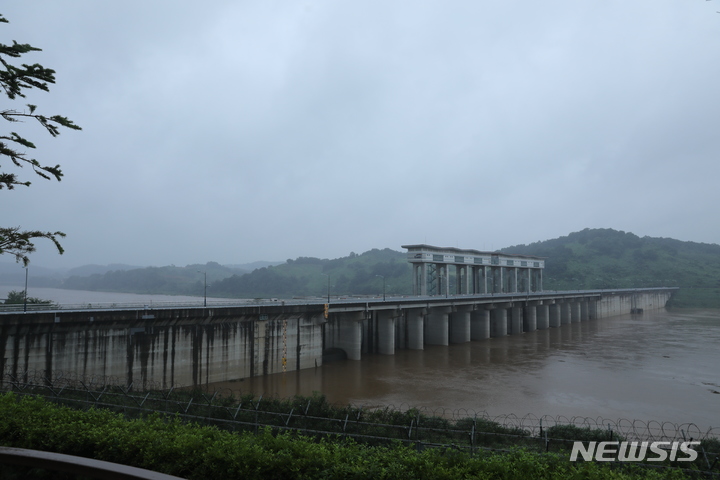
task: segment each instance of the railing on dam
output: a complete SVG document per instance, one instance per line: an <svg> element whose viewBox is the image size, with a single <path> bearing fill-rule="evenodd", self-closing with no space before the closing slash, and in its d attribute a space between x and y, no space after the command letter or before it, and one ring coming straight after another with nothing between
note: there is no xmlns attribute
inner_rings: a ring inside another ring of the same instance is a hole
<svg viewBox="0 0 720 480"><path fill-rule="evenodd" d="M318 367L339 357L356 361L369 354L395 355L396 350L423 350L427 346L446 346L555 328L572 323L593 321L617 315L636 314L665 307L675 288L596 290L444 296L333 298L326 309L324 299L304 299L239 302L226 305L112 305L102 309L95 305L73 311L70 306L54 307L51 311L5 312L0 317L0 368L10 368L13 373L42 369L47 383L54 383L63 371L88 377L103 376L121 376L138 389L150 384L203 386L208 384Z"/></svg>
<svg viewBox="0 0 720 480"><path fill-rule="evenodd" d="M322 305L327 303L327 297L310 297L286 299L271 298L267 299L241 299L233 300L223 299L219 300L208 298L205 306L203 298L198 297L197 302L137 302L131 303L109 302L103 303L95 302L68 304L0 304L0 314L7 313L73 311L81 311L94 310L98 311L119 310L148 310L222 308L282 306L289 305ZM554 297L599 296L658 291L678 290L678 287L650 287L651 288L615 289L576 290L506 293L418 296L405 295L401 296L388 296L383 299L382 295L372 296L337 296L329 298L331 307L368 305L407 304L422 302L430 304L438 303L478 301L482 302L527 300Z"/></svg>

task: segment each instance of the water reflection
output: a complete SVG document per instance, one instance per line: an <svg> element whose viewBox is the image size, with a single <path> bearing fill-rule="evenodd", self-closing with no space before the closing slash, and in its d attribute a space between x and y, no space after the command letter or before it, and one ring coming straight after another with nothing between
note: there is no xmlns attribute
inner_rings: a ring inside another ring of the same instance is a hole
<svg viewBox="0 0 720 480"><path fill-rule="evenodd" d="M250 393L283 397L321 392L331 401L343 404L413 406L505 414L559 415L670 421L677 423L693 422L703 426L720 426L720 393L720 376L717 370L720 354L716 346L720 340L720 311L699 310L691 312L647 312L641 316L623 316L600 320L568 324L557 328L449 346L427 346L423 351L397 350L395 355L365 355L362 361L346 361L328 364L318 368L214 385L210 388L231 388L237 393Z"/></svg>

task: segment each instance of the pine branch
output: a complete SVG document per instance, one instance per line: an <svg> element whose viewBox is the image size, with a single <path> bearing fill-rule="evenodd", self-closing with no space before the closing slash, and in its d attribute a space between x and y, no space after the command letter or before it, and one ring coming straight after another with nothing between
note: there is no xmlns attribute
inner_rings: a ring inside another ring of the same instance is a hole
<svg viewBox="0 0 720 480"><path fill-rule="evenodd" d="M55 245L60 255L65 252L58 240L58 237L65 237L64 233L59 231L55 232L31 231L21 231L19 226L9 228L0 228L0 254L8 253L15 256L17 263L22 262L25 267L29 264L29 260L28 255L36 250L34 240L41 238L50 239Z"/></svg>
<svg viewBox="0 0 720 480"><path fill-rule="evenodd" d="M49 91L49 84L55 84L55 71L36 63L16 65L11 63L11 59L17 59L28 53L42 50L29 44L22 44L13 40L12 45L0 44L0 86L8 99L14 100L18 97L25 98L24 90L33 89ZM6 228L0 227L0 254L7 253L15 256L17 262L22 262L26 266L29 262L28 255L36 250L34 240L42 238L52 241L60 254L65 252L58 239L66 236L63 232L23 231L18 227ZM0 158L8 157L16 167L30 166L36 175L49 180L53 178L60 181L63 175L59 165L51 166L42 164L19 149L36 149L34 143L15 132L0 136ZM52 137L59 136L62 127L77 130L82 129L66 117L59 115L46 116L36 113L37 105L27 104L28 112L23 112L13 109L0 110L0 116L11 123L20 122L28 117L39 122ZM29 186L30 182L20 180L16 174L0 171L0 191L4 188L11 190L17 185ZM0 25L9 22L0 14Z"/></svg>

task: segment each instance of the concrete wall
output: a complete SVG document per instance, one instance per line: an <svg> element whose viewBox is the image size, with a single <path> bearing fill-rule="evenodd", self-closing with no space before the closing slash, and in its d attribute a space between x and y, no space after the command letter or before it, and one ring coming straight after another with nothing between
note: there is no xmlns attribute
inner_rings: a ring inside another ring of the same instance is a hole
<svg viewBox="0 0 720 480"><path fill-rule="evenodd" d="M474 299L438 299L433 303L426 300L424 308L411 300L406 304L337 304L326 320L321 305L300 305L284 307L240 307L234 308L81 312L17 313L0 315L0 372L16 377L30 374L56 381L60 376L132 384L137 388L168 388L175 385L192 386L321 366L324 351L342 349L350 360L360 360L363 353L393 354L396 348L422 349L424 345L444 345L526 332L576 321L587 321L644 310L664 308L673 290L647 290L543 295L542 299L504 299L485 297Z"/></svg>
<svg viewBox="0 0 720 480"><path fill-rule="evenodd" d="M264 316L240 314L215 318L210 309L203 318L177 311L149 314L139 314L134 318L118 318L106 313L98 315L60 313L35 319L36 323L27 322L31 317L19 315L19 322L6 317L0 327L0 371L18 377L33 375L55 381L62 377L93 379L131 385L137 388L168 388L173 385L200 386L210 383L312 367L322 363L322 315L307 313L269 313Z"/></svg>
<svg viewBox="0 0 720 480"><path fill-rule="evenodd" d="M651 310L664 308L668 301L672 295L673 291L650 291L648 292L630 292L614 293L610 292L603 295L601 299L597 301L596 306L597 318L602 318L631 313L634 309Z"/></svg>

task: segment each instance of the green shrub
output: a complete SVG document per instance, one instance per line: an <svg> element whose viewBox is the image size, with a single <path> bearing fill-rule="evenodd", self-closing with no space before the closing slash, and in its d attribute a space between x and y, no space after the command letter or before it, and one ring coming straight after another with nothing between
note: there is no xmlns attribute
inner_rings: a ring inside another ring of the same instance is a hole
<svg viewBox="0 0 720 480"><path fill-rule="evenodd" d="M381 480L490 478L499 479L626 479L684 478L681 472L645 470L632 468L614 469L609 465L589 462L570 463L563 455L533 453L519 448L503 454L483 451L476 456L457 449L428 449L421 452L397 442L388 447L364 445L344 438L323 438L317 441L297 433L276 433L269 427L262 428L257 435L248 432L234 433L182 422L175 417L156 414L142 419L127 419L117 413L96 409L81 411L57 405L36 397L19 397L10 393L0 396L0 445L43 450L88 457L145 468L190 479L222 478L263 479L377 479Z"/></svg>
<svg viewBox="0 0 720 480"><path fill-rule="evenodd" d="M606 429L592 429L588 427L579 427L572 425L556 425L547 428L547 436L552 439L557 439L579 441L621 441L624 439L616 433Z"/></svg>

